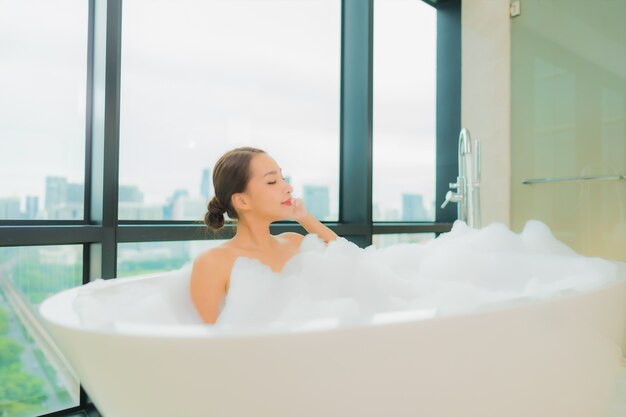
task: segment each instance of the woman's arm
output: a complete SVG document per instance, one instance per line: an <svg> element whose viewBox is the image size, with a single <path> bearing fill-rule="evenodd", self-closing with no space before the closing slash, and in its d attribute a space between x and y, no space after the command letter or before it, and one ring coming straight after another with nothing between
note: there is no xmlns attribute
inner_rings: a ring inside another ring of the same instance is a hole
<svg viewBox="0 0 626 417"><path fill-rule="evenodd" d="M330 241L334 240L338 237L332 230L323 224L310 214L298 220L301 226L309 233L314 233L327 243Z"/></svg>
<svg viewBox="0 0 626 417"><path fill-rule="evenodd" d="M337 235L329 228L323 224L309 213L304 206L302 199L294 199L294 214L292 219L296 221L309 233L313 233L320 237L323 241L327 243L337 238Z"/></svg>
<svg viewBox="0 0 626 417"><path fill-rule="evenodd" d="M205 323L215 324L220 313L220 308L226 293L226 282L228 277L223 260L218 251L214 249L197 258L193 265L190 284L190 293L192 301L199 315Z"/></svg>

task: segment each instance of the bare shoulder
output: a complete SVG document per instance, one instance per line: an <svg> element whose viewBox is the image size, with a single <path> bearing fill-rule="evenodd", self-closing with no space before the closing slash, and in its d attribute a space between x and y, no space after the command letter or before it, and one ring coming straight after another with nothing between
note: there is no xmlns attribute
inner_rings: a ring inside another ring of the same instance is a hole
<svg viewBox="0 0 626 417"><path fill-rule="evenodd" d="M200 255L194 260L190 284L190 293L192 301L197 311L204 322L209 323L215 323L219 315L221 306L229 287L230 273L233 263L231 251L227 248L223 247L216 247L205 252Z"/></svg>
<svg viewBox="0 0 626 417"><path fill-rule="evenodd" d="M278 236L282 238L287 239L289 242L298 246L301 243L305 236L299 233L293 232L285 232L278 235Z"/></svg>
<svg viewBox="0 0 626 417"><path fill-rule="evenodd" d="M208 250L197 256L193 263L192 276L192 280L204 280L208 279L226 282L229 277L229 272L234 261L232 252L228 248L219 246Z"/></svg>

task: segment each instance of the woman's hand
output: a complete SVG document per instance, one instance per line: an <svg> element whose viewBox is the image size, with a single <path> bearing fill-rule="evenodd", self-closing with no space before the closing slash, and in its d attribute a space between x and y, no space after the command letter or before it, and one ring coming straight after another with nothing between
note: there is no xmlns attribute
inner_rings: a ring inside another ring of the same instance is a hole
<svg viewBox="0 0 626 417"><path fill-rule="evenodd" d="M324 242L328 243L329 241L337 239L338 236L329 228L323 224L307 211L301 198L292 198L292 213L288 220L295 220L309 233L313 233L320 237Z"/></svg>
<svg viewBox="0 0 626 417"><path fill-rule="evenodd" d="M298 221L304 218L309 215L307 210L304 205L303 198L292 198L292 213L289 217L288 220Z"/></svg>

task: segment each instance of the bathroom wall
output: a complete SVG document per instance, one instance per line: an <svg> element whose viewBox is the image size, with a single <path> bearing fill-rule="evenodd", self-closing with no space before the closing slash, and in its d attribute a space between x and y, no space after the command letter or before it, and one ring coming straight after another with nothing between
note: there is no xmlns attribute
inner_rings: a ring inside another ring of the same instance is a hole
<svg viewBox="0 0 626 417"><path fill-rule="evenodd" d="M626 175L626 2L622 0L521 0L521 16L511 18L511 227L520 231L528 219L540 219L550 226L557 237L581 253L626 261L626 180L563 182L527 185L521 183L525 179Z"/></svg>
<svg viewBox="0 0 626 417"><path fill-rule="evenodd" d="M482 214L484 226L494 221L503 222L519 232L529 219L538 219L548 224L558 238L582 254L626 261L626 181L564 182L545 184L523 185L521 180L551 177L556 178L603 175L626 175L626 24L626 0L520 0L521 15L510 18L508 0L464 0L462 10L463 37L462 122L483 144Z"/></svg>
<svg viewBox="0 0 626 417"><path fill-rule="evenodd" d="M481 140L482 169L481 192L481 204L482 224L486 225L492 222L500 222L510 226L510 41L509 0L463 0L462 8L462 126L468 128L473 138Z"/></svg>

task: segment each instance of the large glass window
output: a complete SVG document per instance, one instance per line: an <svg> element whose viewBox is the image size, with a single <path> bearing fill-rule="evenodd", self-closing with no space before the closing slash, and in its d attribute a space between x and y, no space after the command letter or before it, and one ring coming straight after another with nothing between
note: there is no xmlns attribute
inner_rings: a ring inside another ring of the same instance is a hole
<svg viewBox="0 0 626 417"><path fill-rule="evenodd" d="M119 219L134 220L201 220L213 191L211 175L214 163L225 151L238 146L253 146L262 148L275 158L294 187L294 194L304 197L312 213L325 220L337 220L338 213L340 40L341 0L299 1L269 0L242 1L165 1L129 0L123 2L120 186Z"/></svg>
<svg viewBox="0 0 626 417"><path fill-rule="evenodd" d="M24 0L26 1L0 1L0 220L35 219L67 220L83 218L86 83L88 2L81 0Z"/></svg>
<svg viewBox="0 0 626 417"><path fill-rule="evenodd" d="M154 242L123 243L118 245L117 272L117 277L123 277L153 273L177 269L193 261L200 253L213 247L219 246L225 240L219 240L194 241Z"/></svg>
<svg viewBox="0 0 626 417"><path fill-rule="evenodd" d="M0 410L3 416L18 417L34 416L78 405L79 399L79 383L75 375L67 366L65 360L44 332L44 328L38 313L38 306L47 297L62 290L80 285L82 281L82 245L72 246L45 246L0 248L0 381Z"/></svg>
<svg viewBox="0 0 626 417"><path fill-rule="evenodd" d="M374 0L373 107L373 221L435 221L435 175L436 141L435 130L436 96L436 9L422 1L410 0Z"/></svg>
<svg viewBox="0 0 626 417"><path fill-rule="evenodd" d="M81 398L79 380L49 338L43 338L38 306L50 295L81 284L87 277L111 276L116 265L118 278L179 269L204 251L223 243L226 234L187 233L193 226L166 220L201 221L213 189L211 171L219 156L236 146L255 146L266 150L279 163L296 196L303 197L310 212L320 220L339 221L339 191L365 187L370 177L368 152L341 155L341 160L360 159L343 167L346 181L339 190L340 128L347 148L369 147L370 135L351 135L358 123L374 123L374 198L343 206L344 223L350 223L348 239L381 247L404 242L420 242L434 238L429 226L393 226L412 233L374 235L356 207L373 206L375 220L434 220L435 171L435 9L419 0L375 0L374 63L374 121L366 110L371 92L366 82L350 83L371 70L369 56L358 52L370 49L369 1L347 3L339 0L115 0L91 10L96 26L88 28L89 8L101 3L83 0L0 1L0 245L19 245L0 248L0 417L35 417L90 403L89 398ZM91 151L96 164L86 165L85 141L89 120L101 120L113 140L118 116L120 123L120 154L113 145L104 156L99 135ZM84 187L86 169L97 179L116 177L119 162L119 197L114 187ZM91 93L87 84L88 70L102 75L104 62L122 77L109 77ZM92 115L87 115L87 96L95 93L113 104L120 90L120 108L96 106ZM118 242L103 231L118 220L147 221L139 227L122 223L116 236L137 243ZM107 43L107 48L93 47L93 65L88 65L88 32ZM344 74L344 111L357 116L340 119L342 61L348 70ZM102 219L83 219L85 196ZM78 224L23 222L17 220L86 220ZM119 211L113 214L105 205L112 198L119 198ZM291 230L292 225L274 225L272 232ZM346 23L344 34L346 49L342 50L342 22ZM185 236L207 240L177 241ZM83 265L84 249L88 254L89 264ZM121 51L121 59L105 60ZM349 75L355 65L364 71ZM170 241L147 241L154 236ZM169 224L147 224L160 219Z"/></svg>
<svg viewBox="0 0 626 417"><path fill-rule="evenodd" d="M391 246L396 244L411 243L421 243L429 241L435 239L436 235L433 233L404 233L400 234L374 234L372 237L372 243L374 247L381 248Z"/></svg>

